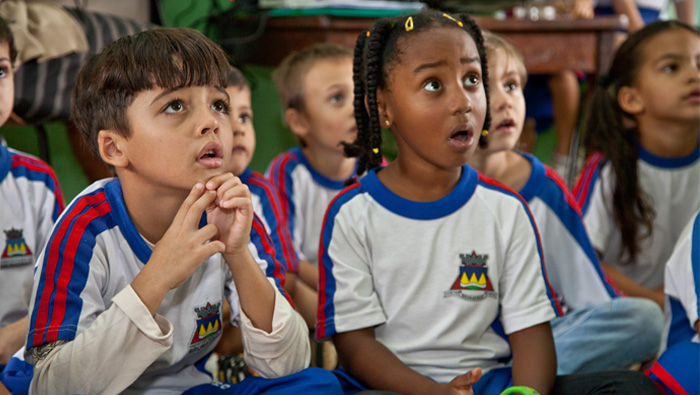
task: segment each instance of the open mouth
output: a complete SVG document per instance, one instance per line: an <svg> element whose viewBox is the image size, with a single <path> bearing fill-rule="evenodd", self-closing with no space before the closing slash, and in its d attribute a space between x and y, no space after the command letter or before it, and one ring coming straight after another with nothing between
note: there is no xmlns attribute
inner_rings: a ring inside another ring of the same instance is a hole
<svg viewBox="0 0 700 395"><path fill-rule="evenodd" d="M511 119L505 119L497 125L497 129L506 129L511 128L515 126L515 122Z"/></svg>
<svg viewBox="0 0 700 395"><path fill-rule="evenodd" d="M474 139L474 135L473 131L471 127L462 125L454 129L448 140L449 144L455 149L459 150L463 150L467 149L472 146Z"/></svg>
<svg viewBox="0 0 700 395"><path fill-rule="evenodd" d="M700 89L696 89L692 91L687 95L686 94L686 99L692 102L700 102Z"/></svg>
<svg viewBox="0 0 700 395"><path fill-rule="evenodd" d="M222 149L221 144L215 141L210 141L212 142L207 143L200 152L198 157L197 162L208 168L216 168L220 167L223 163L222 153Z"/></svg>

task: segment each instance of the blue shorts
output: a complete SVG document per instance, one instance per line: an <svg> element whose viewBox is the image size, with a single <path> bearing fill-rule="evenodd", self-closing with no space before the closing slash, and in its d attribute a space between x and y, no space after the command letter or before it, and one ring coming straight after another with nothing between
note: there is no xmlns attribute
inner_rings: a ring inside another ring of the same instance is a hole
<svg viewBox="0 0 700 395"><path fill-rule="evenodd" d="M660 393L666 395L700 395L700 344L692 342L683 342L676 344L665 351L646 373L653 381Z"/></svg>

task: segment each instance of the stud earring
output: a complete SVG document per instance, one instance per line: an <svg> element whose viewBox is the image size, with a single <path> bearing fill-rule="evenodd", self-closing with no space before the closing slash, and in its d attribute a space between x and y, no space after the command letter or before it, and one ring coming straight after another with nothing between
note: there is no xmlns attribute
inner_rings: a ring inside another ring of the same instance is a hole
<svg viewBox="0 0 700 395"><path fill-rule="evenodd" d="M387 129L388 128L391 126L391 122L389 120L385 120L384 123Z"/></svg>

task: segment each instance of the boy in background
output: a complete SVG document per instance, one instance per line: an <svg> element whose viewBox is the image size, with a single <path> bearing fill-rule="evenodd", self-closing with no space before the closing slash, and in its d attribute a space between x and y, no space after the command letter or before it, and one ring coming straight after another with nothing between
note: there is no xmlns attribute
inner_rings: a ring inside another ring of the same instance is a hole
<svg viewBox="0 0 700 395"><path fill-rule="evenodd" d="M300 145L274 158L268 167L267 176L279 191L282 208L288 219L288 226L299 260L298 275L302 282L316 290L318 286L318 250L323 218L327 207L332 198L343 189L345 181L354 174L356 159L345 157L341 143L354 141L357 134L353 104L353 78L352 50L341 45L324 43L313 45L287 56L273 75L281 98L287 124Z"/></svg>
<svg viewBox="0 0 700 395"><path fill-rule="evenodd" d="M117 178L98 181L79 194L58 221L38 262L33 292L26 357L35 366L32 393L181 393L190 387L210 386L211 377L200 368L222 335L221 308L225 299L231 306L232 323L242 329L246 363L263 377L251 377L236 386L240 390L252 387L257 394L281 385L303 393L306 385L316 384L315 371L305 371L278 381L273 379L302 371L310 360L306 325L285 298L282 283L283 274L262 224L255 219L248 187L230 173L234 137L229 116L230 103L226 91L229 63L221 48L194 30L159 28L119 39L82 68L73 90L72 111L75 123L91 149L113 168Z"/></svg>
<svg viewBox="0 0 700 395"><path fill-rule="evenodd" d="M264 226L274 245L276 258L285 269L285 279L284 288L289 294L298 310L310 328L314 327L316 310L316 294L311 288L296 280L295 274L298 270L298 259L288 231L286 219L282 211L277 189L261 174L248 167L253 157L256 146L256 139L253 121L251 90L244 76L240 70L232 66L230 70L227 90L231 103L231 111L230 115L233 132L233 152L231 164L231 172L239 177L250 190L253 210ZM224 336L217 346L216 351L221 355L238 354L242 352L240 329L224 323L224 332L230 332L232 336ZM231 311L226 303L224 309L224 318ZM305 300L303 295L307 295Z"/></svg>
<svg viewBox="0 0 700 395"><path fill-rule="evenodd" d="M53 225L64 207L63 197L56 175L49 165L34 157L12 149L0 144L0 324L0 382L5 383L5 377L2 373L13 355L22 348L27 334L29 304L32 287L34 262L47 240ZM6 21L0 17L0 125L4 125L12 112L14 93L14 72L13 67L17 54L12 34Z"/></svg>

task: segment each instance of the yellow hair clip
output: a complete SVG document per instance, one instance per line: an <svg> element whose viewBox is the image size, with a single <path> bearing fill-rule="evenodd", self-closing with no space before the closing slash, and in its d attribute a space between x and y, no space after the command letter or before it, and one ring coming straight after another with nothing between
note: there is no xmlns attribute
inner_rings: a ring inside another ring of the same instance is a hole
<svg viewBox="0 0 700 395"><path fill-rule="evenodd" d="M374 154L378 154L379 152L379 148L373 148L373 150L372 150Z"/></svg>
<svg viewBox="0 0 700 395"><path fill-rule="evenodd" d="M405 23L405 29L407 32L413 30L414 24L413 26L413 21L412 16L410 17L408 17Z"/></svg>
<svg viewBox="0 0 700 395"><path fill-rule="evenodd" d="M463 27L463 23L462 22L457 20L453 17L445 13L442 14L442 15L447 18L455 22L456 23L461 27Z"/></svg>

